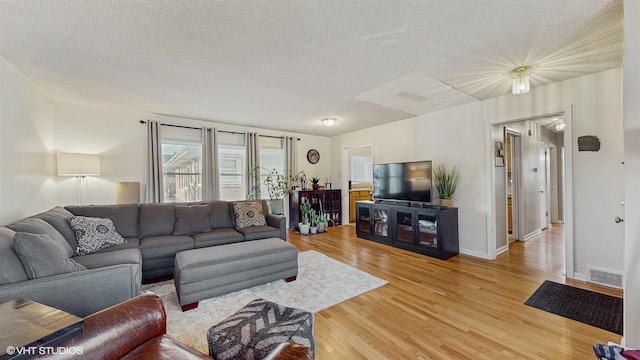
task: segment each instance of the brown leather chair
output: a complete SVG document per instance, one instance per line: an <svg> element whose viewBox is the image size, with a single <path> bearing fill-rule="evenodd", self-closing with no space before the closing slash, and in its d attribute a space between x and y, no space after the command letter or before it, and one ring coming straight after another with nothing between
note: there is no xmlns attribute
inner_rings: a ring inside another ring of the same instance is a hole
<svg viewBox="0 0 640 360"><path fill-rule="evenodd" d="M38 357L49 359L93 359L112 360L119 359L152 359L156 360L169 359L211 359L211 357L181 343L166 333L166 315L161 298L154 294L147 293L88 316L84 320L84 328L82 334L69 340L57 347L75 347L82 350L82 354L60 354ZM312 360L311 349L294 344L284 343L277 347L266 359L272 360L293 360L297 359Z"/></svg>

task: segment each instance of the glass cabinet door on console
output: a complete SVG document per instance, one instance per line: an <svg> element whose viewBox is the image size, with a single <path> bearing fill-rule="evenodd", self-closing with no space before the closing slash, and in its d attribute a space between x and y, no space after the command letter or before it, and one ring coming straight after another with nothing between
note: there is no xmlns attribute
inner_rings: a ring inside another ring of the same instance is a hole
<svg viewBox="0 0 640 360"><path fill-rule="evenodd" d="M376 239L383 242L390 241L391 238L390 217L391 210L385 207L377 207L377 206L373 208L374 214L374 230L373 234Z"/></svg>
<svg viewBox="0 0 640 360"><path fill-rule="evenodd" d="M356 209L356 231L359 237L370 238L372 233L373 222L372 211L373 209L371 205L363 204L357 204Z"/></svg>
<svg viewBox="0 0 640 360"><path fill-rule="evenodd" d="M396 219L395 234L394 242L399 243L409 244L413 245L415 241L415 231L413 215L413 211L406 211L396 210L395 214Z"/></svg>
<svg viewBox="0 0 640 360"><path fill-rule="evenodd" d="M417 224L417 244L418 246L436 249L438 248L438 218L434 212L428 212L418 211L416 214L418 219Z"/></svg>

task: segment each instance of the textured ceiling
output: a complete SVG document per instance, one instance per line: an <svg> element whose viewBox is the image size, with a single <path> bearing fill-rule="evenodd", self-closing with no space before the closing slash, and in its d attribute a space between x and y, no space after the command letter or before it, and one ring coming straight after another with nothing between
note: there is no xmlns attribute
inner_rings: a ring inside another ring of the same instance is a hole
<svg viewBox="0 0 640 360"><path fill-rule="evenodd" d="M421 0L326 0L318 1L296 0L127 0L42 0L38 1L0 0L0 54L55 100L85 103L227 123L329 136L427 113L454 104L494 97L510 93L509 69L526 64L533 65L532 87L622 66L622 0ZM324 127L319 120L324 117L338 117L335 127Z"/></svg>

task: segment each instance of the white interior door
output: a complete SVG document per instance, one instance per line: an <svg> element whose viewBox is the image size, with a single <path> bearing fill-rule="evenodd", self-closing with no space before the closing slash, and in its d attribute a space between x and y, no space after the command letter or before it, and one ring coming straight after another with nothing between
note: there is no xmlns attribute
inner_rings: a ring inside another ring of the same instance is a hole
<svg viewBox="0 0 640 360"><path fill-rule="evenodd" d="M551 147L549 150L549 162L550 170L549 175L550 181L550 185L549 189L551 202L550 205L550 213L551 217L550 219L552 223L558 223L560 218L559 213L559 191L558 193L559 181L557 172L558 166L558 154L557 147Z"/></svg>
<svg viewBox="0 0 640 360"><path fill-rule="evenodd" d="M547 152L545 143L541 142L539 144L539 154L538 179L539 203L539 215L540 223L539 228L543 229L547 228L549 223L548 198L548 165Z"/></svg>

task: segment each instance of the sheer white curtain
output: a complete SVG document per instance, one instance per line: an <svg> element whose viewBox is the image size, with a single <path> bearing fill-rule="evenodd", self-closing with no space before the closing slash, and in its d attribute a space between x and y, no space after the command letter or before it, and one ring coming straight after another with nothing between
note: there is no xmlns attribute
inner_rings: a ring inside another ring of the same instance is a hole
<svg viewBox="0 0 640 360"><path fill-rule="evenodd" d="M218 129L202 127L202 134L202 201L218 200L220 197L218 155L217 143L218 137Z"/></svg>
<svg viewBox="0 0 640 360"><path fill-rule="evenodd" d="M253 169L257 169L258 175L260 171L259 138L259 134L252 132L247 132L246 135L247 162L248 173L247 180L247 192L248 196L254 195L255 198L260 198L260 176L250 176Z"/></svg>
<svg viewBox="0 0 640 360"><path fill-rule="evenodd" d="M163 168L161 142L161 124L156 121L151 121L147 120L146 125L147 144L146 169L146 179L147 185L146 198L149 203L163 203Z"/></svg>

